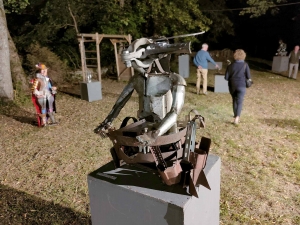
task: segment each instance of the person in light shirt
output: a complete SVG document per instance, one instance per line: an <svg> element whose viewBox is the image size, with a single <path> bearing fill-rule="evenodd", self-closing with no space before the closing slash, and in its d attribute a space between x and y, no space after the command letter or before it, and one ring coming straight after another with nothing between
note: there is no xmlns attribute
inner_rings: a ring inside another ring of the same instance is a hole
<svg viewBox="0 0 300 225"><path fill-rule="evenodd" d="M200 88L201 78L203 78L203 94L206 95L207 95L207 81L208 65L208 61L209 61L214 64L216 68L220 68L219 67L216 63L211 57L207 50L208 50L208 44L204 43L201 50L197 52L197 53L193 60L194 65L197 67L197 83L196 81L197 94L200 94Z"/></svg>

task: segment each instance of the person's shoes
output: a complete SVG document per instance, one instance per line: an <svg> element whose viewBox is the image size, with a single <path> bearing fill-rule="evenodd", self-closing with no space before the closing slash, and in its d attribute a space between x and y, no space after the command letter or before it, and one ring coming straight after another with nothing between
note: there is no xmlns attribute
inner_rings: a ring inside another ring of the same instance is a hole
<svg viewBox="0 0 300 225"><path fill-rule="evenodd" d="M196 94L199 95L200 93L199 89L198 91L197 89Z"/></svg>
<svg viewBox="0 0 300 225"><path fill-rule="evenodd" d="M203 92L204 96L205 95L209 94L207 92Z"/></svg>
<svg viewBox="0 0 300 225"><path fill-rule="evenodd" d="M235 118L233 122L234 125L238 125L239 123L239 117L238 116L236 117Z"/></svg>

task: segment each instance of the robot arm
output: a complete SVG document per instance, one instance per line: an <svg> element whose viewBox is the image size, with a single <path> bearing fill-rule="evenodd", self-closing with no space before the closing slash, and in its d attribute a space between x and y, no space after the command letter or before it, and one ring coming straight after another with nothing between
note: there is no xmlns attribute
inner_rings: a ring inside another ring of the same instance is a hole
<svg viewBox="0 0 300 225"><path fill-rule="evenodd" d="M98 127L94 129L94 132L99 134L103 137L106 137L106 133L105 131L112 127L111 126L111 125L113 121L119 114L121 110L130 98L134 90L133 84L132 80L131 80L124 89L120 95L112 109L106 118Z"/></svg>
<svg viewBox="0 0 300 225"><path fill-rule="evenodd" d="M171 80L173 81L172 92L172 98L173 98L171 110L169 111L161 122L157 129L158 130L159 130L158 136L165 134L175 123L176 125L178 115L181 111L184 104L185 92L186 81L179 75L174 73L171 76Z"/></svg>

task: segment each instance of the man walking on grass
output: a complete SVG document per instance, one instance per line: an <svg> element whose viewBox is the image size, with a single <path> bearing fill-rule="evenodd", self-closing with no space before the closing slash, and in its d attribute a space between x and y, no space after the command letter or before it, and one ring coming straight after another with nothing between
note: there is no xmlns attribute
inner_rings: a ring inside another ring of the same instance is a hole
<svg viewBox="0 0 300 225"><path fill-rule="evenodd" d="M204 43L201 50L197 52L196 56L195 56L193 61L195 65L197 68L197 81L196 85L197 89L197 94L200 94L200 90L201 76L203 79L203 94L206 95L207 95L207 81L208 65L208 61L209 61L214 64L216 68L220 68L219 67L216 63L211 57L209 53L207 52L208 48L208 44Z"/></svg>
<svg viewBox="0 0 300 225"><path fill-rule="evenodd" d="M299 46L297 44L294 48L294 49L289 55L289 76L287 77L291 78L296 79L297 77L299 62L300 56ZM294 67L294 71L293 76L291 76L293 69Z"/></svg>

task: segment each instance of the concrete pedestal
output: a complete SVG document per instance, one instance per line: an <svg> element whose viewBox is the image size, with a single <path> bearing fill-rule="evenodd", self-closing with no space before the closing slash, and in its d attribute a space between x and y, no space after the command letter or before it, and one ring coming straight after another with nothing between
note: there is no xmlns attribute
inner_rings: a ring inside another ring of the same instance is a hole
<svg viewBox="0 0 300 225"><path fill-rule="evenodd" d="M276 72L280 72L287 71L288 69L289 64L289 60L288 56L274 56L273 58L272 67L272 71Z"/></svg>
<svg viewBox="0 0 300 225"><path fill-rule="evenodd" d="M88 182L92 223L94 225L117 225L115 224L127 225L219 225L219 219L220 181L220 171L221 161L219 157L214 155L209 155L206 166L204 171L207 177L211 190L201 186L197 189L199 198L189 195L183 187L178 184L170 186L163 184L160 178L154 172L147 167L142 166L138 164L134 165L126 165L115 170L112 161L88 175Z"/></svg>
<svg viewBox="0 0 300 225"><path fill-rule="evenodd" d="M190 73L190 67L189 60L190 56L188 55L182 55L178 57L179 65L179 66L178 70L180 75L185 78L188 78Z"/></svg>
<svg viewBox="0 0 300 225"><path fill-rule="evenodd" d="M224 79L224 75L222 74L215 74L214 85L214 92L229 93L228 83L229 82Z"/></svg>
<svg viewBox="0 0 300 225"><path fill-rule="evenodd" d="M208 69L211 70L215 70L216 69L215 65L210 62L208 62ZM222 68L222 62L216 62L216 63L219 67L220 71Z"/></svg>
<svg viewBox="0 0 300 225"><path fill-rule="evenodd" d="M97 81L92 81L94 82L83 82L80 84L81 94L81 98L82 100L86 100L90 102L100 100L102 99L102 92L101 83Z"/></svg>

